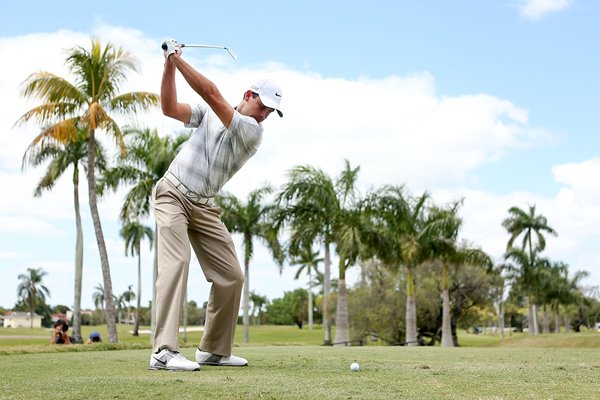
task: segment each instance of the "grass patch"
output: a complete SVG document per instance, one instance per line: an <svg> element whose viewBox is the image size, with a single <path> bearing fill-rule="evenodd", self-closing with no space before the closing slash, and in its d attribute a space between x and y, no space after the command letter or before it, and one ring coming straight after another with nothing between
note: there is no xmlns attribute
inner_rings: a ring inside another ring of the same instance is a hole
<svg viewBox="0 0 600 400"><path fill-rule="evenodd" d="M445 349L437 347L414 348L402 347L375 347L265 346L238 347L236 354L250 359L250 366L241 368L204 367L198 372L178 373L147 370L150 352L146 350L133 350L82 352L63 352L52 354L18 354L0 357L0 374L3 379L2 399L138 399L142 398L165 399L219 398L224 399L309 399L316 398L339 399L503 399L596 398L600 387L597 377L600 372L600 349L557 349L465 348ZM361 364L360 372L351 372L349 366L354 360ZM193 348L181 350L187 358L193 358Z"/></svg>

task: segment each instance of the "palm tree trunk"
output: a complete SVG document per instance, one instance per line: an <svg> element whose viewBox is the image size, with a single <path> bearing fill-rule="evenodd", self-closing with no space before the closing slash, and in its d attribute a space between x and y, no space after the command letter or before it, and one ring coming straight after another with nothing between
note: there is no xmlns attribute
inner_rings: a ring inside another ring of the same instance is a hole
<svg viewBox="0 0 600 400"><path fill-rule="evenodd" d="M556 334L560 334L560 330L561 330L560 326L560 322L559 307L556 307L554 316L555 322L555 327L554 331Z"/></svg>
<svg viewBox="0 0 600 400"><path fill-rule="evenodd" d="M107 252L97 205L95 173L95 148L96 146L94 133L94 129L90 129L88 143L88 188L89 204L97 241L100 258L103 277L106 309L108 339L110 343L118 343L118 338L116 329L115 308L113 298L112 283L110 273L110 269Z"/></svg>
<svg viewBox="0 0 600 400"><path fill-rule="evenodd" d="M571 328L569 315L565 312L564 318L565 332L566 333L570 333L570 330Z"/></svg>
<svg viewBox="0 0 600 400"><path fill-rule="evenodd" d="M534 335L538 335L539 333L539 326L537 318L537 306L534 302L532 305L532 320L534 327Z"/></svg>
<svg viewBox="0 0 600 400"><path fill-rule="evenodd" d="M308 294L308 329L311 330L313 329L313 304L312 283L312 278L311 269L309 265L308 272L309 277Z"/></svg>
<svg viewBox="0 0 600 400"><path fill-rule="evenodd" d="M334 345L348 345L350 341L349 328L349 319L347 301L347 294L345 278L345 262L344 258L340 256L339 265L339 270L338 293L336 315L336 328L335 332Z"/></svg>
<svg viewBox="0 0 600 400"><path fill-rule="evenodd" d="M528 308L528 335L535 335L535 320L534 316L533 305L530 300L531 300L531 296L527 296Z"/></svg>
<svg viewBox="0 0 600 400"><path fill-rule="evenodd" d="M498 326L500 334L500 338L503 339L504 337L505 324L504 313L504 304L502 300L503 299L500 299L498 305Z"/></svg>
<svg viewBox="0 0 600 400"><path fill-rule="evenodd" d="M411 346L417 346L417 332L416 309L416 304L414 283L414 279L412 267L407 267L407 291L406 314L406 345Z"/></svg>
<svg viewBox="0 0 600 400"><path fill-rule="evenodd" d="M454 347L454 343L452 335L452 329L450 315L449 280L449 274L448 267L445 263L443 266L442 284L443 288L443 301L442 324L442 328L441 347Z"/></svg>
<svg viewBox="0 0 600 400"><path fill-rule="evenodd" d="M249 286L250 288L249 275L249 259L245 259L245 277L243 295L243 337L244 343L249 343L249 303L250 293Z"/></svg>
<svg viewBox="0 0 600 400"><path fill-rule="evenodd" d="M30 329L34 329L33 328L34 311L35 307L34 299L33 295L30 295L30 315L29 313L30 321Z"/></svg>
<svg viewBox="0 0 600 400"><path fill-rule="evenodd" d="M79 192L79 170L76 163L74 166L73 180L74 188L74 203L76 223L76 243L75 266L74 295L73 330L73 336L78 343L83 343L81 332L81 304L82 282L83 258L83 235L80 211Z"/></svg>
<svg viewBox="0 0 600 400"><path fill-rule="evenodd" d="M324 273L323 288L323 308L322 312L323 318L323 324L325 333L324 344L327 345L331 345L331 326L329 316L329 312L328 308L330 288L330 281L331 259L330 250L328 241L325 241Z"/></svg>
<svg viewBox="0 0 600 400"><path fill-rule="evenodd" d="M544 334L548 334L550 332L549 329L549 322L547 309L547 305L545 303L543 306L543 332Z"/></svg>
<svg viewBox="0 0 600 400"><path fill-rule="evenodd" d="M136 307L135 318L134 323L133 336L139 336L139 321L140 317L141 297L141 255L138 250L138 266L137 275L138 281L137 290L136 297L137 295L136 303Z"/></svg>

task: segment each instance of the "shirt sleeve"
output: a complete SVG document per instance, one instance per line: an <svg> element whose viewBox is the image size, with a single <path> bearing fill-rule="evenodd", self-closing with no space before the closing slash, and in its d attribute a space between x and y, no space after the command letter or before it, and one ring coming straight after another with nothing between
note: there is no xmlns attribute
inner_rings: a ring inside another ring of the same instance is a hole
<svg viewBox="0 0 600 400"><path fill-rule="evenodd" d="M191 106L191 115L189 123L183 125L187 128L197 128L200 124L201 121L204 117L208 108L206 104L199 103Z"/></svg>
<svg viewBox="0 0 600 400"><path fill-rule="evenodd" d="M236 110L234 113L229 129L230 133L234 136L235 141L243 145L243 147L253 153L256 152L262 140L263 128L254 118L242 115Z"/></svg>

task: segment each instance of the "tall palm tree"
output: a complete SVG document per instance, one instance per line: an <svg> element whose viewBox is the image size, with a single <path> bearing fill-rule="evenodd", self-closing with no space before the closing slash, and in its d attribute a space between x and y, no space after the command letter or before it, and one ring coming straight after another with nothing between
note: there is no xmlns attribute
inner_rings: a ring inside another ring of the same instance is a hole
<svg viewBox="0 0 600 400"><path fill-rule="evenodd" d="M127 194L119 217L123 223L142 220L150 216L152 191L158 181L162 178L184 142L189 138L189 133L182 133L174 137L168 136L161 137L156 129L125 127L124 132L124 139L128 150L126 154L121 156L118 161L118 165L106 171L99 182L100 192L104 192L108 188L115 190L122 184L132 185ZM155 325L156 283L158 267L157 258L157 241L154 241L154 259L153 272L151 325L152 331ZM157 237L157 227L155 222L154 229L154 237Z"/></svg>
<svg viewBox="0 0 600 400"><path fill-rule="evenodd" d="M121 236L125 239L125 252L127 256L138 256L137 275L138 282L137 287L137 293L134 297L137 299L136 312L133 332L133 336L139 336L139 323L141 303L141 243L145 237L148 239L151 249L154 241L154 235L152 229L136 221L131 221L124 224L120 232Z"/></svg>
<svg viewBox="0 0 600 400"><path fill-rule="evenodd" d="M289 179L283 186L277 196L277 201L281 210L280 219L283 225L288 224L291 229L290 246L299 247L300 243L318 241L324 247L323 299L322 308L324 331L324 343L329 346L332 342L331 337L331 323L329 313L329 296L331 288L331 246L334 240L333 235L335 215L339 207L335 188L332 179L322 170L307 165L294 167L287 174Z"/></svg>
<svg viewBox="0 0 600 400"><path fill-rule="evenodd" d="M556 231L548 225L547 218L540 214L536 214L536 205L530 206L528 212L515 206L511 207L508 211L510 215L501 223L510 235L507 245L507 251L511 248L519 236L522 236L522 244L520 248L529 252L529 262L534 262L534 252L544 250L546 246L545 233L555 236L557 236ZM530 329L530 334L537 334L538 332L536 304L529 302L529 312L533 330ZM535 271L531 267L530 271Z"/></svg>
<svg viewBox="0 0 600 400"><path fill-rule="evenodd" d="M336 181L336 188L340 207L335 226L334 235L337 252L339 256L338 274L338 298L336 310L336 330L334 343L341 344L350 343L350 332L346 280L346 272L348 268L356 264L360 257L364 257L365 251L364 247L365 235L370 229L370 222L363 207L363 200L357 187L358 173L361 167L351 168L350 163L346 160L342 171Z"/></svg>
<svg viewBox="0 0 600 400"><path fill-rule="evenodd" d="M87 157L87 131L79 130L63 142L42 133L27 147L23 157L22 170L28 165L39 166L50 160L45 174L35 188L34 196L39 198L44 190L51 190L62 175L69 167L73 167L72 179L74 191L74 205L76 228L74 296L73 317L73 336L78 343L82 343L81 326L81 300L83 269L83 233L81 221L79 194L79 168L81 163L85 171L87 165L85 161ZM96 163L98 168L102 169L105 165L105 155L100 143L96 149Z"/></svg>
<svg viewBox="0 0 600 400"><path fill-rule="evenodd" d="M99 251L104 284L107 318L108 337L110 342L118 342L109 262L97 204L96 191L95 164L96 131L103 132L114 138L121 151L125 152L121 130L110 114L135 112L148 109L159 104L159 95L146 92L118 93L119 85L126 79L128 71L136 71L136 61L130 53L109 43L104 48L99 40L92 38L90 49L78 46L71 49L65 62L76 81L75 85L65 79L48 72L37 72L29 76L24 83L23 96L41 98L42 104L26 112L16 123L23 123L34 119L43 125L50 124L46 134L63 141L78 129L86 129L88 136L87 161L88 165L87 174L89 203Z"/></svg>
<svg viewBox="0 0 600 400"><path fill-rule="evenodd" d="M302 272L306 272L308 279L308 321L309 329L313 329L313 295L312 291L313 287L313 273L317 276L321 274L318 269L318 264L324 260L318 251L312 251L312 243L302 245L298 254L292 256L291 265L300 265L295 275L294 279L298 280Z"/></svg>
<svg viewBox="0 0 600 400"><path fill-rule="evenodd" d="M33 317L37 302L40 301L45 301L45 297L51 295L47 287L42 284L43 278L47 273L40 268L28 268L26 274L19 274L18 277L21 281L18 286L17 291L18 297L25 303L29 305L30 315L31 329L33 329Z"/></svg>
<svg viewBox="0 0 600 400"><path fill-rule="evenodd" d="M245 204L229 193L224 193L217 197L217 203L223 209L222 220L226 227L233 233L238 233L242 235L244 251L244 270L245 279L243 293L243 338L245 343L249 342L249 314L250 292L249 265L254 252L254 239L257 238L266 243L280 267L283 262L284 255L277 236L277 231L274 227L272 215L277 208L272 204L263 202L264 198L273 191L267 186L251 191Z"/></svg>
<svg viewBox="0 0 600 400"><path fill-rule="evenodd" d="M288 171L288 182L284 184L276 199L281 208L280 221L290 225L290 246L298 248L301 243L310 243L317 241L323 244L324 250L323 318L325 331L325 344L331 344L331 332L328 309L328 302L330 287L330 246L335 243L339 258L338 301L336 312L336 336L333 343L347 343L349 339L349 330L345 279L346 269L356 263L360 250L362 224L366 221L361 217L360 198L356 183L360 167L352 168L346 159L344 167L337 180L333 181L323 170L308 166L298 166Z"/></svg>

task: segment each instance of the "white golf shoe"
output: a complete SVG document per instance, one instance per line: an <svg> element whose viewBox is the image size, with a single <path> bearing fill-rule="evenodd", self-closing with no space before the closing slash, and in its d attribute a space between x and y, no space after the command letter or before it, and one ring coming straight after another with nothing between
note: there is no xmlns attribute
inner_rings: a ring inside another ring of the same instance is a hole
<svg viewBox="0 0 600 400"><path fill-rule="evenodd" d="M164 349L159 352L151 354L149 368L151 370L187 371L194 371L200 369L200 365L187 359L178 352L172 351L168 349Z"/></svg>
<svg viewBox="0 0 600 400"><path fill-rule="evenodd" d="M247 366L248 362L246 359L232 355L227 357L214 354L203 351L197 349L195 354L195 358L199 365L220 366Z"/></svg>

